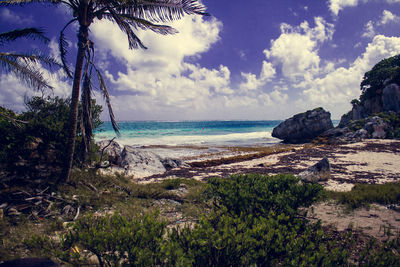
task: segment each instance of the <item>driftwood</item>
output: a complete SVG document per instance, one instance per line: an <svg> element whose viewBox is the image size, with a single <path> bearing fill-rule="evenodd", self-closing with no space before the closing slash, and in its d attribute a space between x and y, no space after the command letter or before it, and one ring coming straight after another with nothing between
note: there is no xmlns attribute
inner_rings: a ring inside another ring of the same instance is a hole
<svg viewBox="0 0 400 267"><path fill-rule="evenodd" d="M63 216L68 218L66 219L72 219L76 220L79 216L80 212L80 206L77 198L71 200L52 193L47 192L49 188L48 187L43 190L36 189L34 192L30 192L20 189L14 192L9 192L8 196L7 203L0 203L0 208L5 216L18 216L22 214L28 215L28 218L35 220L39 220L50 217ZM57 206L57 210L53 208Z"/></svg>
<svg viewBox="0 0 400 267"><path fill-rule="evenodd" d="M101 165L101 164L103 161L104 153L105 149L111 145L115 138L115 137L111 139L108 144L101 149L101 154L100 158L99 163L98 162L95 166L95 169L106 168L107 168L111 166L111 164L109 164L105 166Z"/></svg>

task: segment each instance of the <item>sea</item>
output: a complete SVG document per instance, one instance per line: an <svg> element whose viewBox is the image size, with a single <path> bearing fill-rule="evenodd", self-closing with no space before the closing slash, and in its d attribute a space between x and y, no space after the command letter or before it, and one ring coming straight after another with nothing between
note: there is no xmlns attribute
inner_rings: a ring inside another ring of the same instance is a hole
<svg viewBox="0 0 400 267"><path fill-rule="evenodd" d="M171 156L181 158L187 156L194 156L201 153L208 152L216 153L230 147L237 147L270 146L279 143L281 140L271 137L272 129L282 121L278 120L272 120L254 121L246 120L244 121L124 121L118 122L121 136L117 137L113 130L110 122L104 122L102 126L96 130L95 135L96 141L109 140L116 137L115 141L122 145L128 145L148 149L163 156Z"/></svg>

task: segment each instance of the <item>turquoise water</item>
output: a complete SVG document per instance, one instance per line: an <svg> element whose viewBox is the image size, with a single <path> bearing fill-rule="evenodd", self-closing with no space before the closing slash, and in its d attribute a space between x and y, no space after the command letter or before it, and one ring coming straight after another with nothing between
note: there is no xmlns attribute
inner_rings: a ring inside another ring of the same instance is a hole
<svg viewBox="0 0 400 267"><path fill-rule="evenodd" d="M146 121L127 121L125 122L119 122L121 136L115 140L123 145L143 146L156 145L178 146L182 145L229 146L270 145L279 142L279 140L271 137L272 129L278 125L281 121L190 121L168 122ZM101 128L95 133L96 140L101 140L110 139L116 136L111 126L111 122L104 122Z"/></svg>

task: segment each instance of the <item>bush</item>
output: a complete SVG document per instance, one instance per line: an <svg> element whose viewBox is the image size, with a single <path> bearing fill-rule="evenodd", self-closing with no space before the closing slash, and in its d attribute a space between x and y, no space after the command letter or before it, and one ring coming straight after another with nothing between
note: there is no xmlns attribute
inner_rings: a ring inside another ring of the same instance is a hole
<svg viewBox="0 0 400 267"><path fill-rule="evenodd" d="M331 198L336 199L339 203L347 205L352 208L356 208L374 203L385 204L396 204L400 202L400 183L387 183L385 184L357 184L353 187L351 191L347 192L328 192Z"/></svg>
<svg viewBox="0 0 400 267"><path fill-rule="evenodd" d="M174 257L169 262L188 263L194 266L267 266L282 265L286 266L331 265L345 264L349 255L346 247L349 243L330 238L322 229L319 223L311 224L299 214L298 207L307 206L317 199L322 188L317 185L300 185L297 178L291 175L264 176L260 175L237 175L227 179L216 178L208 181L209 187L206 192L209 197L214 200L215 208L210 214L201 218L198 224L193 227L187 227L180 229L173 229L169 234L171 253L166 254Z"/></svg>
<svg viewBox="0 0 400 267"><path fill-rule="evenodd" d="M229 179L215 178L207 183L207 195L215 205L211 210L204 212L200 219L181 227L174 226L170 227L154 213L125 217L118 214L101 216L84 216L74 223L68 232L62 236L58 245L50 239L34 237L25 242L29 249L41 248L42 256L53 256L64 262L79 265L87 264L90 254L96 255L101 265L116 266L122 265L139 266L345 266L350 264L349 255L358 255L351 259L352 263L370 266L392 266L398 264L399 238L382 245L371 243L364 249L357 244L351 231L340 233L321 227L320 223L310 223L298 208L309 205L318 198L321 192L321 186L298 183L298 179L291 175L264 176L260 175L237 175ZM175 188L186 180L176 179L157 184L163 188Z"/></svg>
<svg viewBox="0 0 400 267"><path fill-rule="evenodd" d="M31 178L39 178L50 177L59 171L67 142L66 130L66 125L68 121L70 100L57 97L53 98L46 98L34 97L26 101L27 111L20 114L16 114L11 111L4 108L0 107L0 112L7 115L9 117L0 117L0 153L1 168L7 172L9 177L17 177L22 179ZM74 164L78 165L82 164L82 156L80 131L78 128L78 134ZM94 127L98 127L102 124L99 118L102 108L94 103L93 114L93 121Z"/></svg>
<svg viewBox="0 0 400 267"><path fill-rule="evenodd" d="M273 176L265 176L257 174L250 174L246 175L234 175L230 178L223 179L219 178L210 179L208 182L209 186L205 194L212 199L217 207L224 206L231 214L239 215L242 213L252 214L256 216L266 216L272 214L279 214L284 213L290 215L296 215L298 207L306 207L310 205L318 199L322 190L322 186L317 184L300 184L299 179L292 175L284 174Z"/></svg>
<svg viewBox="0 0 400 267"><path fill-rule="evenodd" d="M158 220L156 214L145 215L131 220L117 214L111 216L99 217L87 216L82 218L74 224L73 228L65 238L66 242L71 248L76 244L81 247L96 255L101 266L105 263L109 266L116 266L121 263L129 265L140 266L153 266L160 265L165 257L162 253L163 242L163 238L166 228L166 223Z"/></svg>

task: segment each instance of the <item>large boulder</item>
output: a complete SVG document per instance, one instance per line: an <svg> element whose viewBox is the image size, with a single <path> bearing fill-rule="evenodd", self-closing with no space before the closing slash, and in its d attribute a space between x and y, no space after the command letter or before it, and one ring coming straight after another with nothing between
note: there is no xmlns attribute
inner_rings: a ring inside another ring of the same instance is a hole
<svg viewBox="0 0 400 267"><path fill-rule="evenodd" d="M103 151L104 155L107 155L109 163L113 165L117 165L118 166L121 164L122 160L121 153L122 155L122 147L116 142L112 140L111 141L107 140L104 140L99 142L96 144L100 147L100 151Z"/></svg>
<svg viewBox="0 0 400 267"><path fill-rule="evenodd" d="M166 170L162 162L162 158L158 155L152 152L148 151L144 151L134 147L130 146L125 146L121 154L122 159L121 166L126 172L126 174L135 176L136 177L142 177L151 176L151 175L164 173Z"/></svg>
<svg viewBox="0 0 400 267"><path fill-rule="evenodd" d="M342 116L341 121L340 119L339 127L344 127L350 124L351 122L366 118L367 118L381 112L391 112L400 113L400 86L395 83L385 83L384 87L376 91L376 95L367 99L354 103L352 110Z"/></svg>
<svg viewBox="0 0 400 267"><path fill-rule="evenodd" d="M286 143L301 143L308 142L312 140L324 132L333 128L333 124L331 120L331 114L322 108L316 108L316 109L308 111L307 112L298 114L284 121L277 126L273 129L272 136L281 139Z"/></svg>
<svg viewBox="0 0 400 267"><path fill-rule="evenodd" d="M329 161L327 158L323 158L323 159L314 165L310 167L306 170L297 175L302 181L307 182L311 182L313 183L321 181L325 181L331 178L330 170L331 170Z"/></svg>
<svg viewBox="0 0 400 267"><path fill-rule="evenodd" d="M382 105L383 110L387 112L387 111L400 112L400 86L394 83L388 85L383 89L382 98Z"/></svg>

